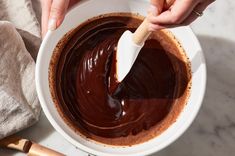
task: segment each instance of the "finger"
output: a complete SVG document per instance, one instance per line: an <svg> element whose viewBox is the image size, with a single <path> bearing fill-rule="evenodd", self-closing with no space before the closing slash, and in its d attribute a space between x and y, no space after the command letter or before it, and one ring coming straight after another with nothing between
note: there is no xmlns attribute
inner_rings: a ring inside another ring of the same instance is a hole
<svg viewBox="0 0 235 156"><path fill-rule="evenodd" d="M160 25L156 24L150 24L150 25L149 29L153 31L156 31L162 29L170 28L174 28L180 26L184 26L180 24L165 24L161 25L159 24Z"/></svg>
<svg viewBox="0 0 235 156"><path fill-rule="evenodd" d="M149 19L151 23L153 23L163 25L176 24L180 24L185 18L189 16L193 9L199 2L200 1L194 0L188 0L187 3L185 1L181 0L176 0L173 5L166 11L162 13L158 16L154 17L152 17Z"/></svg>
<svg viewBox="0 0 235 156"><path fill-rule="evenodd" d="M170 8L173 4L175 1L176 0L165 0L163 9L167 9L166 10Z"/></svg>
<svg viewBox="0 0 235 156"><path fill-rule="evenodd" d="M151 5L148 11L147 19L151 18L152 16L156 16L160 14L162 12L164 5L165 0L151 0ZM160 28L156 26L158 25L154 25L150 23L149 23L148 28L150 32L153 31L157 30L155 29L160 29Z"/></svg>
<svg viewBox="0 0 235 156"><path fill-rule="evenodd" d="M48 25L48 21L50 10L51 5L52 1L53 0L41 0L42 18L41 16L41 34L43 39L47 31Z"/></svg>
<svg viewBox="0 0 235 156"><path fill-rule="evenodd" d="M194 9L194 11L201 13L203 13L203 11L207 8L209 4L210 4L215 0L207 0L203 2L198 4ZM183 22L181 25L188 25L192 23L194 21L199 17L195 12L192 12Z"/></svg>
<svg viewBox="0 0 235 156"><path fill-rule="evenodd" d="M81 0L70 0L68 8L70 8L80 1Z"/></svg>
<svg viewBox="0 0 235 156"><path fill-rule="evenodd" d="M157 15L161 13L163 9L164 3L165 0L151 0L151 5L150 10L152 13L152 14L156 16Z"/></svg>
<svg viewBox="0 0 235 156"><path fill-rule="evenodd" d="M149 31L152 32L162 29L168 28L163 25L151 24L150 22L149 27Z"/></svg>
<svg viewBox="0 0 235 156"><path fill-rule="evenodd" d="M51 30L55 30L62 22L66 13L69 3L69 0L53 0L52 3L50 11L49 19L48 24L48 29Z"/></svg>

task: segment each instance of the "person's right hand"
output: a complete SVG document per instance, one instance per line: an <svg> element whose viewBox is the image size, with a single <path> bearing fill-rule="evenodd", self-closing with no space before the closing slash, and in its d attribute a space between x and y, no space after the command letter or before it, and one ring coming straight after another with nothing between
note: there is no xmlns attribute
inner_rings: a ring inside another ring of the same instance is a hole
<svg viewBox="0 0 235 156"><path fill-rule="evenodd" d="M151 7L149 11L150 13L147 17L150 23L149 28L152 32L159 29L173 27L181 25L187 25L191 23L195 20L200 16L201 16L203 12L207 7L210 4L216 0L151 0Z"/></svg>

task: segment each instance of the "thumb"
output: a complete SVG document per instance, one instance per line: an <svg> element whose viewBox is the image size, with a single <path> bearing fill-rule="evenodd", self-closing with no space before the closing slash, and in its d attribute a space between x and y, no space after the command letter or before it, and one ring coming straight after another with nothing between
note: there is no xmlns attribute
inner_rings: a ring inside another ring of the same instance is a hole
<svg viewBox="0 0 235 156"><path fill-rule="evenodd" d="M164 7L164 9L168 9L174 4L175 0L165 0Z"/></svg>
<svg viewBox="0 0 235 156"><path fill-rule="evenodd" d="M151 0L150 3L151 1L150 11L151 11L153 15L157 15L161 13L163 9L164 5L164 1L166 0Z"/></svg>
<svg viewBox="0 0 235 156"><path fill-rule="evenodd" d="M69 2L69 0L53 0L52 2L50 11L49 16L48 26L48 30L54 30L60 26L62 22L67 11L68 6Z"/></svg>

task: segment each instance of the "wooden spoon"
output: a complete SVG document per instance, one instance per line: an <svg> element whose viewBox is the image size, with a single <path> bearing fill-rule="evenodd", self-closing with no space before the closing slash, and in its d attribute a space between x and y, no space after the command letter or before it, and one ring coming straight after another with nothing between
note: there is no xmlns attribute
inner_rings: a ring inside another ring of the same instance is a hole
<svg viewBox="0 0 235 156"><path fill-rule="evenodd" d="M5 138L1 140L0 141L0 147L3 147L17 150L21 151L25 153L27 153L28 156L65 156L65 155L53 150L35 143L29 140L25 139L15 136L10 136Z"/></svg>

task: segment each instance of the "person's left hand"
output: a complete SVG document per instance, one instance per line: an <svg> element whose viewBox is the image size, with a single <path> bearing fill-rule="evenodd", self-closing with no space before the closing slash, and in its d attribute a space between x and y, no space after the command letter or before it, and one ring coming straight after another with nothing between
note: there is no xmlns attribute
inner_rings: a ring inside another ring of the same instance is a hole
<svg viewBox="0 0 235 156"><path fill-rule="evenodd" d="M42 37L44 37L47 31L50 30L54 30L60 26L63 20L68 9L68 8L72 6L78 2L78 0L41 0L42 11L41 24L41 31Z"/></svg>

